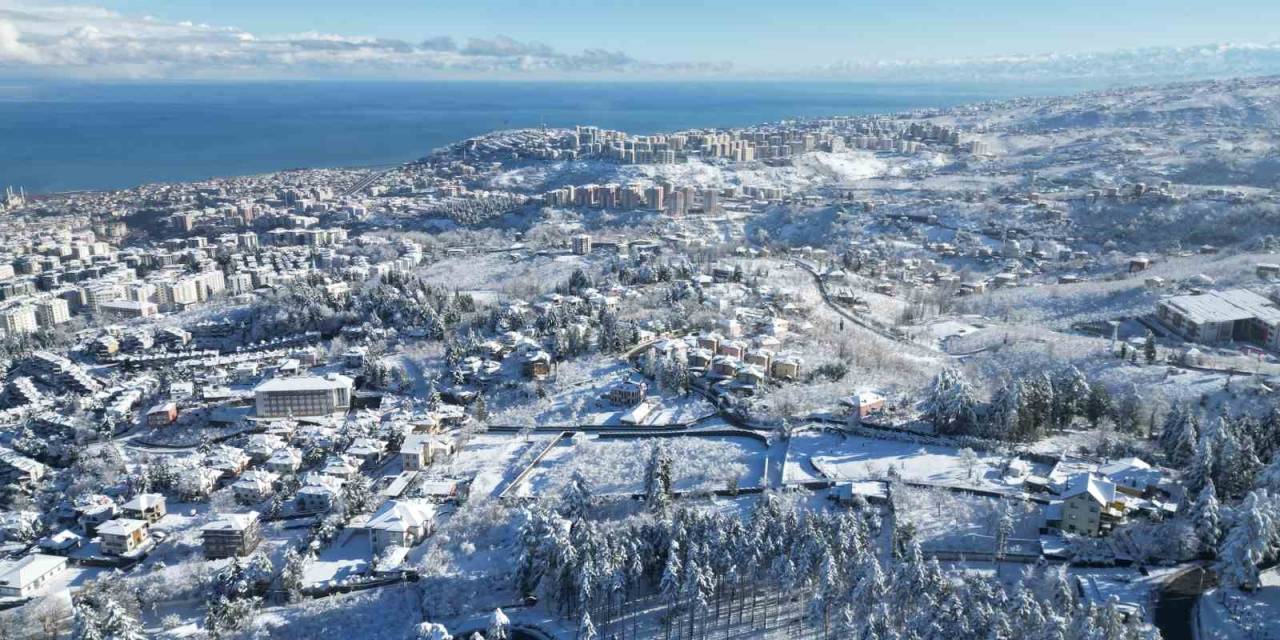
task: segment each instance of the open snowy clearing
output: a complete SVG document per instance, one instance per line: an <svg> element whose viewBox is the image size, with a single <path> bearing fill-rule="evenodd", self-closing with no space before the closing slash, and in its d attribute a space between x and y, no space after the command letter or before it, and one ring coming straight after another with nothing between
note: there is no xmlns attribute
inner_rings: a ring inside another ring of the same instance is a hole
<svg viewBox="0 0 1280 640"><path fill-rule="evenodd" d="M525 495L556 496L576 473L585 477L595 493L603 495L626 495L643 493L645 470L655 438L592 438L579 442L581 436L561 441L537 466L536 470L519 489ZM679 492L695 492L725 489L735 483L742 488L760 486L764 473L766 448L762 443L746 437L714 436L710 437L681 437L664 439L673 461L674 489Z"/></svg>
<svg viewBox="0 0 1280 640"><path fill-rule="evenodd" d="M849 436L804 432L791 439L788 460L797 474L811 474L815 471L826 478L841 480L886 479L892 467L900 478L907 481L956 487L969 487L1000 491L1019 491L1021 480L1008 480L1002 475L1009 457L980 452L974 453L972 469L968 468L958 448Z"/></svg>

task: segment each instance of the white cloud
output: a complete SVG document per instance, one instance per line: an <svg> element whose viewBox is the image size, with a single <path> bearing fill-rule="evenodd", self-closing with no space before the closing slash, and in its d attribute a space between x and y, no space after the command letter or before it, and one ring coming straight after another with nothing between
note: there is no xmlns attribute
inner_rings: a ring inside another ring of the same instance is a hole
<svg viewBox="0 0 1280 640"><path fill-rule="evenodd" d="M274 35L184 21L171 22L148 16L130 16L95 6L14 4L24 0L0 0L0 72L42 76L170 78L322 77L419 78L459 76L502 77L607 75L627 77L685 75L790 77L911 81L1004 81L1091 78L1126 80L1175 79L1280 73L1280 44L1260 45L1235 44L1127 50L1099 53L996 57L972 59L844 61L810 67L766 71L732 70L728 63L655 63L637 59L623 52L593 49L569 54L540 42L525 42L502 36L456 40L452 37L426 34L414 41L322 33Z"/></svg>
<svg viewBox="0 0 1280 640"><path fill-rule="evenodd" d="M918 80L986 81L1052 79L1185 79L1215 77L1262 75L1280 73L1280 43L1263 45L1249 44L1214 44L1197 46L1149 48L1087 53L1002 56L983 58L926 60L860 61L839 62L813 70L814 75L869 78L901 78L907 76Z"/></svg>
<svg viewBox="0 0 1280 640"><path fill-rule="evenodd" d="M401 40L316 33L268 36L228 27L219 27L189 22L168 22L148 16L132 17L94 6L19 6L0 1L0 68L49 75L100 77L216 77L271 76L424 77L436 75L505 75L656 72L714 72L728 69L725 64L653 63L637 60L621 52L596 50L565 54L543 43L518 41L504 36L471 39L461 48L450 36L425 37L416 44Z"/></svg>

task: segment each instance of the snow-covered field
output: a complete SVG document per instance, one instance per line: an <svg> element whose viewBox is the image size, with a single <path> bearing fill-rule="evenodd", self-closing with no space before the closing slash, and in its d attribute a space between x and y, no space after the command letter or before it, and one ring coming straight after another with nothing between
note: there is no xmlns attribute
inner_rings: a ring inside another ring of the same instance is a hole
<svg viewBox="0 0 1280 640"><path fill-rule="evenodd" d="M788 467L798 480L817 473L819 477L842 480L883 479L889 477L891 468L903 480L934 485L978 488L997 491L1020 491L1020 481L1007 480L1003 474L1008 457L979 452L974 453L971 468L957 448L867 438L859 436L844 436L807 431L791 438L788 454Z"/></svg>
<svg viewBox="0 0 1280 640"><path fill-rule="evenodd" d="M478 498L492 496L503 489L507 483L514 478L521 466L516 462L526 457L530 459L556 436L549 434L533 434L526 436L517 436L513 434L493 433L476 435L458 452L437 468L433 466L432 471L449 477L474 478L471 488L471 495Z"/></svg>
<svg viewBox="0 0 1280 640"><path fill-rule="evenodd" d="M923 546L929 551L992 553L995 548L995 538L998 528L999 505L1003 504L1011 516L1014 526L1010 538L1019 541L1016 545L1011 544L1007 549L1021 551L1033 550L1038 552L1038 543L1028 543L1039 538L1039 530L1043 523L1042 505L1017 499L990 498L959 494L942 489L925 489L899 486L893 493L895 526L903 526L909 523L915 530Z"/></svg>
<svg viewBox="0 0 1280 640"><path fill-rule="evenodd" d="M645 471L655 439L649 438L600 438L579 436L561 442L537 467L534 472L520 489L521 493L539 496L556 496L576 473L585 477L595 493L603 495L626 495L643 493ZM706 437L678 437L665 439L673 462L674 489L679 492L694 492L726 489L735 483L742 488L760 486L764 474L766 447L752 438L724 436Z"/></svg>

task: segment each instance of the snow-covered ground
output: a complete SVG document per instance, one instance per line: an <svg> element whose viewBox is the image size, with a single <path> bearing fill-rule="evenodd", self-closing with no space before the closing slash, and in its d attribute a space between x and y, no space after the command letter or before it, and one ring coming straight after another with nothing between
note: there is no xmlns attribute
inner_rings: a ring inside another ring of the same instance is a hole
<svg viewBox="0 0 1280 640"><path fill-rule="evenodd" d="M980 452L974 452L971 467L958 448L875 439L852 435L848 436L805 431L792 438L788 454L788 469L798 480L813 475L840 480L887 479L892 468L902 480L939 486L968 487L1005 492L1020 492L1021 480L1007 480L1003 474L1010 457ZM1036 471L1047 472L1047 467Z"/></svg>
<svg viewBox="0 0 1280 640"><path fill-rule="evenodd" d="M557 496L575 474L581 474L588 482L595 493L603 495L643 494L645 471L655 439L651 438L606 438L579 436L563 440L537 466L535 471L520 488L520 493L538 496ZM663 438L673 461L674 489L679 492L695 492L727 489L734 484L741 488L761 486L764 473L766 448L762 442L746 437L719 436L695 437Z"/></svg>

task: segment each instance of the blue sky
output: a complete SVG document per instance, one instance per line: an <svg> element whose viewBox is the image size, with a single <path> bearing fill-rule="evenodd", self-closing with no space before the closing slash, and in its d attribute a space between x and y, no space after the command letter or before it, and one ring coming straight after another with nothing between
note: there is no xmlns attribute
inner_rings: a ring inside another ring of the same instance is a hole
<svg viewBox="0 0 1280 640"><path fill-rule="evenodd" d="M694 77L1011 80L1057 78L1172 79L1280 73L1280 2L1275 0L1165 1L1035 0L852 0L723 1L519 0L0 0L0 77L159 78L375 78L401 79L484 78L616 79Z"/></svg>
<svg viewBox="0 0 1280 640"><path fill-rule="evenodd" d="M1224 42L1268 43L1280 38L1280 2L1259 0L1200 1L1178 0L1069 0L1063 3L1040 0L859 0L712 1L550 0L103 0L100 5L124 12L234 26L255 32L280 34L313 31L417 40L429 36L488 37L500 34L524 41L533 39L564 51L591 48L617 49L642 59L665 62L681 60L728 61L741 68L797 67L828 59L943 58L1087 51L1154 46L1180 46Z"/></svg>

